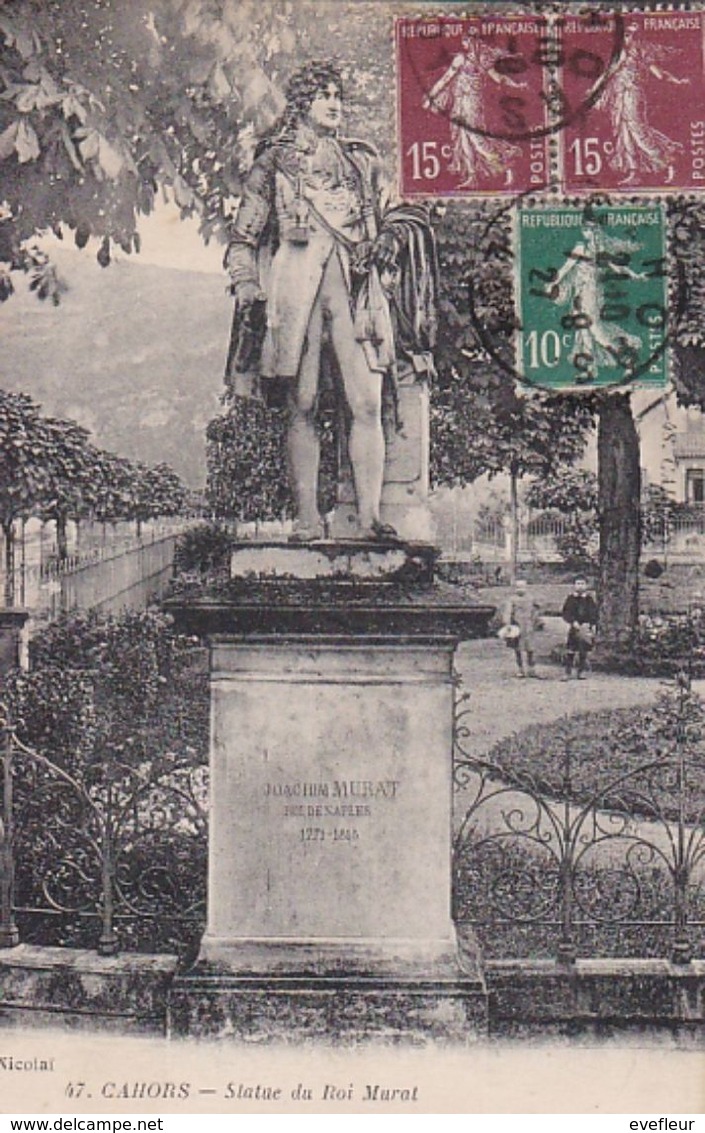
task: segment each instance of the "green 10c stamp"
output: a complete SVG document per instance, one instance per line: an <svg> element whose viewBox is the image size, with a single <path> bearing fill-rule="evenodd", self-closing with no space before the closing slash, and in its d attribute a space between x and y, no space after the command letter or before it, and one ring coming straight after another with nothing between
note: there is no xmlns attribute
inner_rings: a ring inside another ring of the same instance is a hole
<svg viewBox="0 0 705 1133"><path fill-rule="evenodd" d="M667 383L667 281L664 216L661 206L599 206L588 204L584 207L547 207L518 209L516 238L518 279L518 370L527 383L549 389L591 389L622 385L661 387Z"/></svg>

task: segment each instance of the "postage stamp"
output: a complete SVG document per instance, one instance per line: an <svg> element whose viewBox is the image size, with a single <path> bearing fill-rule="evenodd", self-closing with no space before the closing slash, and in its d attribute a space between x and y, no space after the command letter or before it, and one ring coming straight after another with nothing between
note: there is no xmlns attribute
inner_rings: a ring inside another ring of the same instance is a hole
<svg viewBox="0 0 705 1133"><path fill-rule="evenodd" d="M592 192L598 187L611 193L622 192L692 190L705 188L705 13L691 10L661 11L623 12L620 17L591 18L586 15L565 17L556 24L560 63L560 88L567 107L586 106L583 114L567 113L564 128L558 132L562 179L565 192ZM606 53L613 53L606 73L603 66Z"/></svg>
<svg viewBox="0 0 705 1133"><path fill-rule="evenodd" d="M550 128L545 58L549 42L549 24L543 15L500 15L489 18L413 17L396 20L396 64L398 91L398 132L400 147L400 188L403 196L478 196L511 194L545 186L549 182Z"/></svg>
<svg viewBox="0 0 705 1133"><path fill-rule="evenodd" d="M667 384L667 282L663 209L659 206L590 206L584 208L570 207L519 208L516 220L517 305L520 328L517 334L517 369L529 383L549 389L600 388L624 384L653 388Z"/></svg>

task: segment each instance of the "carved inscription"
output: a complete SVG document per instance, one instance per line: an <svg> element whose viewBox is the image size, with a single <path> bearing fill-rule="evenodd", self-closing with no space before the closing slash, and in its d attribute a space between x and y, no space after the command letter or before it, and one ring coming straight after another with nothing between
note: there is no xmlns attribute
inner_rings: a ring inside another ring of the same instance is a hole
<svg viewBox="0 0 705 1133"><path fill-rule="evenodd" d="M303 844L331 843L350 846L360 840L361 832L356 825L337 825L342 820L349 822L373 817L380 803L393 803L399 796L400 781L395 779L375 780L360 780L334 779L319 781L307 781L269 782L264 784L264 795L266 799L283 803L278 813L284 819L306 819L308 824L299 828L296 839ZM333 820L336 824L331 826L326 820Z"/></svg>

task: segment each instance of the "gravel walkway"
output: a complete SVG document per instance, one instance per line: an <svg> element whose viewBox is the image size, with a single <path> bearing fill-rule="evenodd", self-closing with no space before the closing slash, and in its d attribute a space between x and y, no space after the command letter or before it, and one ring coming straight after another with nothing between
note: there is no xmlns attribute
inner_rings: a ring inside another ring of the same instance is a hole
<svg viewBox="0 0 705 1133"><path fill-rule="evenodd" d="M497 640L488 639L466 643L459 650L456 666L462 681L462 690L469 695L467 706L471 712L463 719L470 732L463 739L463 751L470 756L483 756L500 740L532 724L552 722L562 716L586 711L653 703L665 682L660 678L623 677L613 674L589 673L585 680L562 681L562 668L548 659L553 649L565 640L565 625L559 618L547 618L538 653L538 679L518 679L513 653ZM515 806L521 810L526 800L523 792L510 790L483 805L481 823L485 829L506 829L505 814ZM469 775L465 786L454 793L454 827L457 832L475 798L479 783L477 776ZM662 823L638 822L632 831L669 851L669 839ZM705 680L694 682L693 688L705 698Z"/></svg>
<svg viewBox="0 0 705 1133"><path fill-rule="evenodd" d="M605 708L626 707L653 702L664 683L662 678L629 677L602 673L588 673L585 680L564 682L562 669L548 658L556 646L565 642L566 627L560 618L546 618L546 629L540 634L537 670L541 680L517 679L513 652L496 639L485 639L466 643L459 648L456 665L464 689L470 696L472 735L464 745L472 756L485 754L497 741L534 723L548 723L564 715ZM705 680L693 686L705 696Z"/></svg>

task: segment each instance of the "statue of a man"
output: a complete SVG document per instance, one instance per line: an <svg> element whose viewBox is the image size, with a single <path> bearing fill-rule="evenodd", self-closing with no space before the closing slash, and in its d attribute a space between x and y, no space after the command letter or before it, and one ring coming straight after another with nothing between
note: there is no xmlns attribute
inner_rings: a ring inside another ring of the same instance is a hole
<svg viewBox="0 0 705 1133"><path fill-rule="evenodd" d="M339 392L348 424L347 447L355 491L358 539L396 539L396 531L380 519L385 452L382 412L383 380L395 365L394 325L388 297L400 248L393 224L385 228L381 218L377 152L367 142L339 137L343 95L341 74L331 62L311 62L294 74L287 86L285 113L269 135L260 142L244 187L225 261L237 306L227 376L233 392L238 393L238 377L257 370L265 401L288 407L288 450L289 476L296 509L293 540L305 542L325 536L318 505L319 439L316 423L323 347L331 346L337 365Z"/></svg>

